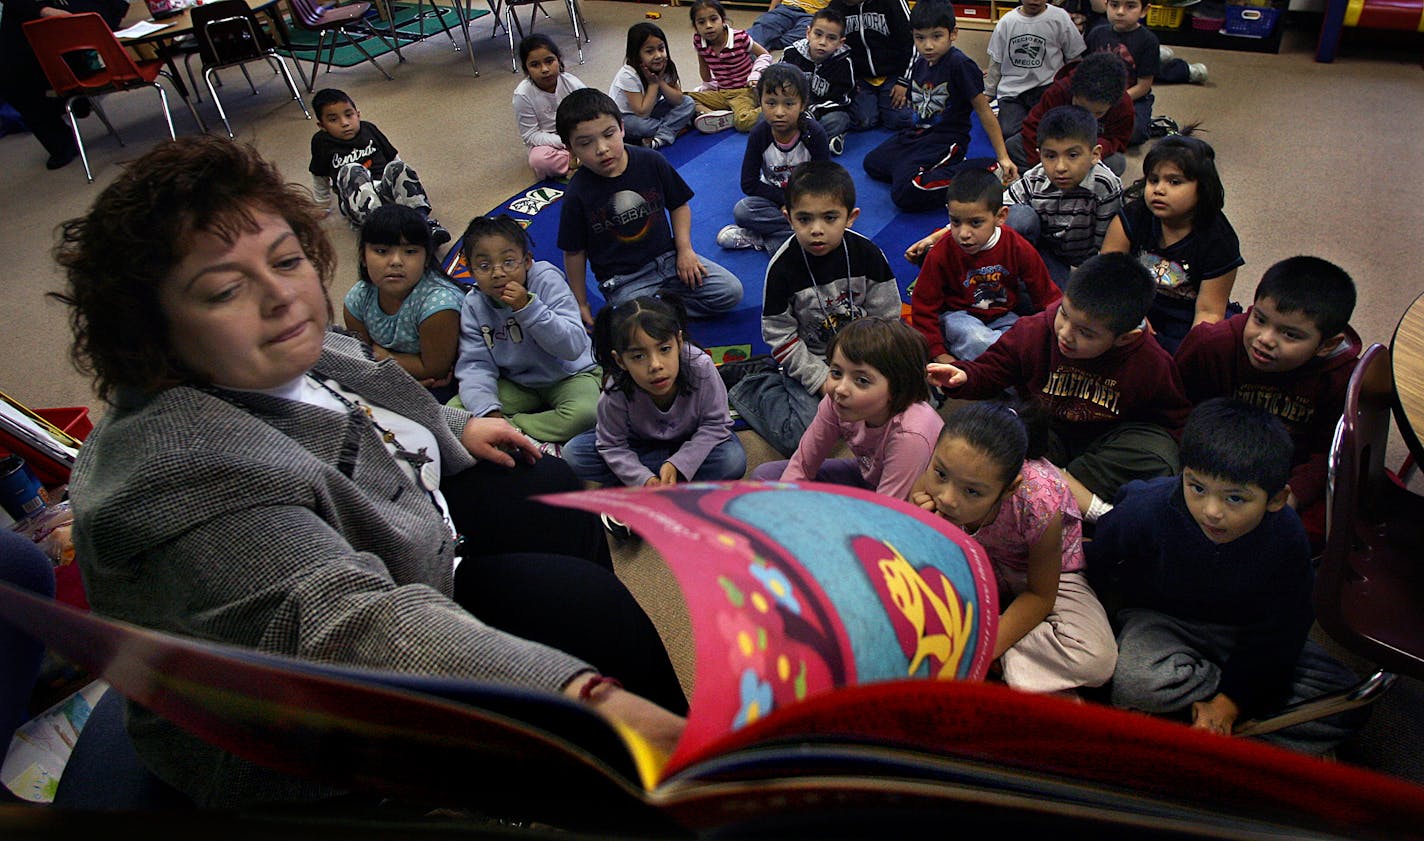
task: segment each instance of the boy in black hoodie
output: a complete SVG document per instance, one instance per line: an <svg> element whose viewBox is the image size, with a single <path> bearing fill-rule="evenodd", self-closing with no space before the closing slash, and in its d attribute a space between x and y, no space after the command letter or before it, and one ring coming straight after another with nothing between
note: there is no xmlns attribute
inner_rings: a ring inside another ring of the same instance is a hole
<svg viewBox="0 0 1424 841"><path fill-rule="evenodd" d="M863 130L880 125L893 130L905 128L912 124L912 115L906 100L906 89L897 85L897 77L906 73L914 54L907 0L831 0L827 7L839 11L845 22L845 43L849 46L857 84L853 107L852 129ZM899 105L895 105L897 88Z"/></svg>

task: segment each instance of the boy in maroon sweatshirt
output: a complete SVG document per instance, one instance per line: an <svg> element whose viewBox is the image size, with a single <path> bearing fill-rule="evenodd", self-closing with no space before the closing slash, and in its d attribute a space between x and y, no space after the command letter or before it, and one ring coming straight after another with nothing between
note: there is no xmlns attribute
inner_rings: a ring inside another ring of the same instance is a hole
<svg viewBox="0 0 1424 841"><path fill-rule="evenodd" d="M932 247L911 290L911 323L928 341L931 361L974 360L1022 315L1039 312L1062 298L1035 247L1010 227L1003 226L1008 213L1003 203L1003 186L996 173L978 169L959 173L947 189L948 234Z"/></svg>
<svg viewBox="0 0 1424 841"><path fill-rule="evenodd" d="M1294 443L1293 466L1289 481L1288 503L1300 513L1313 544L1322 541L1327 452L1344 405L1346 387L1361 349L1361 339L1348 324L1357 298L1352 278L1340 267L1318 257L1298 256L1279 261L1266 271L1256 290L1252 309L1217 323L1201 323L1191 330L1178 349L1176 361L1187 397L1194 403L1218 396L1234 397L1269 411L1284 423Z"/></svg>
<svg viewBox="0 0 1424 841"><path fill-rule="evenodd" d="M1111 53L1091 53L1083 59L1067 63L1057 74L1056 79L1026 116L1018 134L1006 139L1005 144L1011 158L1023 171L1041 162L1037 132L1040 121L1052 108L1070 104L1086 108L1098 121L1101 162L1120 177L1126 166L1125 152L1132 132L1135 116L1132 99L1126 92L1127 70L1121 59Z"/></svg>
<svg viewBox="0 0 1424 841"><path fill-rule="evenodd" d="M1151 272L1129 255L1115 253L1094 255L1073 271L1060 302L1041 313L1021 318L975 361L956 364L931 363L926 371L933 384L946 388L951 398L991 399L1010 387L1039 401L1050 414L1052 437L1047 457L1060 467L1086 521L1093 522L1106 511L1120 486L1131 480L1174 475L1179 469L1176 439L1190 410L1173 360L1143 328L1155 289Z"/></svg>

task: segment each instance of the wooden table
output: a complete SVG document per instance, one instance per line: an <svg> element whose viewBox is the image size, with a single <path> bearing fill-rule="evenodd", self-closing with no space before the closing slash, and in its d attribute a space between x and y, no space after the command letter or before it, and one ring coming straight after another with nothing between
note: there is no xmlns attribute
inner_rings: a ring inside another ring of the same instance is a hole
<svg viewBox="0 0 1424 841"><path fill-rule="evenodd" d="M1424 464L1424 450L1416 430L1424 429L1424 293L1409 305L1399 323L1391 340L1391 352L1395 393L1394 415L1402 436L1417 464Z"/></svg>

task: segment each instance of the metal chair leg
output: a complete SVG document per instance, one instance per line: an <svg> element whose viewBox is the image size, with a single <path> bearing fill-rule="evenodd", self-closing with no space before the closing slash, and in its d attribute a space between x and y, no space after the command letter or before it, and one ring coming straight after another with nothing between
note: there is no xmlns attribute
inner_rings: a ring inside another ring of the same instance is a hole
<svg viewBox="0 0 1424 841"><path fill-rule="evenodd" d="M1331 693L1290 706L1266 718L1256 719L1241 723L1234 730L1233 735L1240 736L1260 735L1273 732L1301 723L1348 711L1374 702L1396 682L1397 676L1384 670L1379 670L1350 688Z"/></svg>
<svg viewBox="0 0 1424 841"><path fill-rule="evenodd" d="M286 62L279 57L276 57L277 65L292 95L292 97L300 106L307 120L312 120L312 115L307 107L303 98L290 71L287 67Z"/></svg>
<svg viewBox="0 0 1424 841"><path fill-rule="evenodd" d="M245 65L240 65L239 68L248 82L253 95L257 95L258 92L252 79Z"/></svg>
<svg viewBox="0 0 1424 841"><path fill-rule="evenodd" d="M380 70L387 80L393 80L393 77L381 66L373 55L361 45L359 41L352 37L352 35L344 29L338 31L345 36L348 42L360 52L366 59ZM334 58L334 38L333 40L332 58ZM328 64L328 73L330 69L330 61Z"/></svg>
<svg viewBox="0 0 1424 841"><path fill-rule="evenodd" d="M204 72L204 79L217 110L230 139L235 139L235 135L229 121L222 103L213 84L213 78L216 68L210 68Z"/></svg>
<svg viewBox="0 0 1424 841"><path fill-rule="evenodd" d="M176 132L169 108L167 95L163 88L155 81L152 85L157 91L160 98L160 102L165 118L170 135L170 139L176 140Z"/></svg>
<svg viewBox="0 0 1424 841"><path fill-rule="evenodd" d="M109 133L116 138L121 146L125 145L122 138L107 117L106 113L103 110L98 97L94 97L90 99L91 109L104 125Z"/></svg>
<svg viewBox="0 0 1424 841"><path fill-rule="evenodd" d="M88 183L93 183L94 179L81 133L78 126L78 119L73 115L72 104L74 96L65 100L65 110L68 115L72 132ZM109 125L107 119L103 118L106 125Z"/></svg>

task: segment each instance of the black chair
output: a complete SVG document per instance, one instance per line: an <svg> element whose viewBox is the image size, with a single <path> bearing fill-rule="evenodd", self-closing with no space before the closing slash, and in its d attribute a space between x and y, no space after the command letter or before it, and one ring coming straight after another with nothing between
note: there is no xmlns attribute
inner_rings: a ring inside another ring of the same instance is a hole
<svg viewBox="0 0 1424 841"><path fill-rule="evenodd" d="M322 50L329 32L331 36L327 49L327 72L330 72L338 36L343 37L389 80L394 80L360 41L374 37L379 38L389 49L397 48L366 21L365 17L372 7L372 3L367 0L333 6L319 5L311 0L289 0L294 22L297 28L317 34L312 71L307 90L312 93L322 57Z"/></svg>
<svg viewBox="0 0 1424 841"><path fill-rule="evenodd" d="M230 137L235 137L214 83L217 70L235 66L241 69L255 96L257 91L245 65L251 62L265 60L280 72L294 101L299 105L307 120L312 117L283 57L277 53L275 44L244 0L219 0L192 9L191 18L204 73L204 80Z"/></svg>

